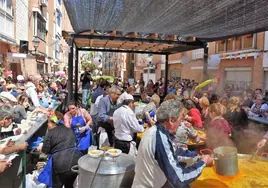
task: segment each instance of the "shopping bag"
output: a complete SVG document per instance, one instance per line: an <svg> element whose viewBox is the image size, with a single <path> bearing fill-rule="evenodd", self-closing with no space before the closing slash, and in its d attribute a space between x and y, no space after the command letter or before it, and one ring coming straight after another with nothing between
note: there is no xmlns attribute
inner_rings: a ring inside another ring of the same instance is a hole
<svg viewBox="0 0 268 188"><path fill-rule="evenodd" d="M98 132L99 134L100 132L99 139L99 148L107 146L111 146L110 145L108 138L108 135L106 131L101 127L99 127Z"/></svg>
<svg viewBox="0 0 268 188"><path fill-rule="evenodd" d="M34 175L30 174L27 174L26 177L26 188L46 188L46 185L42 183L36 182L34 179Z"/></svg>
<svg viewBox="0 0 268 188"><path fill-rule="evenodd" d="M130 149L128 155L130 155L135 159L137 155L137 153L136 142L132 141L130 143Z"/></svg>

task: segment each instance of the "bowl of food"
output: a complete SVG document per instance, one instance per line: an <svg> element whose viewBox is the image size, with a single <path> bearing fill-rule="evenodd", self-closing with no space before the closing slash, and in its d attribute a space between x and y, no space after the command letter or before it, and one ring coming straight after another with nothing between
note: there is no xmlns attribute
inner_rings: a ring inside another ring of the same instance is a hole
<svg viewBox="0 0 268 188"><path fill-rule="evenodd" d="M113 157L117 157L123 152L119 149L110 149L106 152L111 156Z"/></svg>
<svg viewBox="0 0 268 188"><path fill-rule="evenodd" d="M92 150L88 152L89 155L94 158L98 158L102 156L104 152L105 151L99 150Z"/></svg>

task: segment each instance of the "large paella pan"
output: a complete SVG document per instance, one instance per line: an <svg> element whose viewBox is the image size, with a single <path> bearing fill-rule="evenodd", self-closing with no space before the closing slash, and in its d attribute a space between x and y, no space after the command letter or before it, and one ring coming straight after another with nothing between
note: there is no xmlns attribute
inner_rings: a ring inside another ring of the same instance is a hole
<svg viewBox="0 0 268 188"><path fill-rule="evenodd" d="M199 178L193 183L191 185L192 188L268 188L268 159L263 157L259 157L256 159L252 161L250 161L251 155L238 154L238 162L239 172L236 176L230 177L220 176L215 173L215 168L213 167L206 167Z"/></svg>

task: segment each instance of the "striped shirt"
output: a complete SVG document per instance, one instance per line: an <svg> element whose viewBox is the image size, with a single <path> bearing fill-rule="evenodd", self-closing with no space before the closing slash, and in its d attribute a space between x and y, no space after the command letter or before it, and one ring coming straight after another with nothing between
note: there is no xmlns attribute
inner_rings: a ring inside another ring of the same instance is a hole
<svg viewBox="0 0 268 188"><path fill-rule="evenodd" d="M168 130L158 123L146 131L144 135L140 144L136 161L135 174L134 180L132 188L146 188L179 187L189 187L189 184L197 179L200 175L202 171L205 168L205 164L202 160L192 165L187 167L183 164L178 162L178 158L186 157L190 157L194 158L197 154L181 148L177 149L175 145L172 141Z"/></svg>

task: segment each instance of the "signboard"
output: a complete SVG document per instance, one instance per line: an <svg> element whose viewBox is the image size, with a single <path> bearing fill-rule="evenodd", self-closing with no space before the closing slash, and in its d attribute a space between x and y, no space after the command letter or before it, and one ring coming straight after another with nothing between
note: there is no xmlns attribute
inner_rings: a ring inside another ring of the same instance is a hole
<svg viewBox="0 0 268 188"><path fill-rule="evenodd" d="M134 84L134 80L135 82L134 78L129 78L128 81L130 85Z"/></svg>

